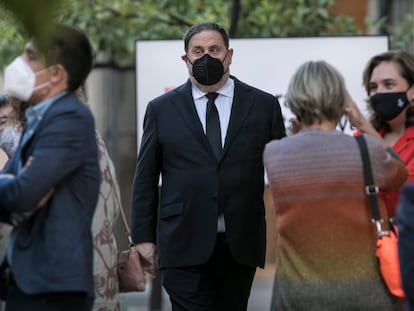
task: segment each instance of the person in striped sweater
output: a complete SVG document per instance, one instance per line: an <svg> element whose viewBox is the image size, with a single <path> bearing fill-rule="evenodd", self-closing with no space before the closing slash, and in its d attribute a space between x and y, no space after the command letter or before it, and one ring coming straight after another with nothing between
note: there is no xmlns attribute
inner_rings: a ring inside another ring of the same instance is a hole
<svg viewBox="0 0 414 311"><path fill-rule="evenodd" d="M276 269L271 310L319 311L324 310L402 310L402 301L390 294L381 278L375 254L376 230L370 219L371 211L365 194L362 162L359 149L355 138L335 129L339 120L345 113L353 125L358 127L365 137L368 146L374 179L379 188L385 190L397 189L405 181L407 172L404 164L361 113L347 92L342 75L332 66L324 61L309 61L300 66L291 79L286 97L286 103L300 123L302 128L297 134L266 144L263 156L270 187L276 210L278 242L276 257ZM385 212L384 201L379 201L381 214Z"/></svg>

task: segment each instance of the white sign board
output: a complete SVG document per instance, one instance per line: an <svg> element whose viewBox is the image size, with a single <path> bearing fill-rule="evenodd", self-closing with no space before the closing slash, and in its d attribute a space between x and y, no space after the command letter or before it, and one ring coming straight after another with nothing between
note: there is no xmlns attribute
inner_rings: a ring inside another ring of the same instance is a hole
<svg viewBox="0 0 414 311"><path fill-rule="evenodd" d="M363 112L366 113L366 105L365 100L367 96L362 85L362 73L368 60L373 56L389 49L389 41L387 36L334 36L330 37L305 37L283 38L253 39L230 39L230 45L234 50L230 73L242 81L275 95L281 95L280 100L282 111L288 127L288 119L294 115L284 106L284 98L290 79L296 69L303 63L310 60L324 60L334 66L343 74L348 90ZM147 104L152 99L184 83L188 78L188 73L186 65L180 57L185 53L183 40L156 40L154 41L136 41L136 47L137 133L138 143L142 135L143 120ZM345 119L341 121L344 132L349 133L353 132Z"/></svg>

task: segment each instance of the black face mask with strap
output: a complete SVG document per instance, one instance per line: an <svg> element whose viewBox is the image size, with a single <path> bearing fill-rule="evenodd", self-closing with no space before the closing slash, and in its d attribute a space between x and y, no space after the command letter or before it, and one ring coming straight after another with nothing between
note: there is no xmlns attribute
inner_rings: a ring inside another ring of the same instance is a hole
<svg viewBox="0 0 414 311"><path fill-rule="evenodd" d="M399 115L410 103L407 97L406 92L393 92L391 93L377 93L370 97L369 101L373 109L379 117L385 121L389 121L393 119Z"/></svg>
<svg viewBox="0 0 414 311"><path fill-rule="evenodd" d="M227 58L227 54L223 61L223 62L216 58L212 57L207 53L193 63L189 61L192 66L192 74L199 83L203 85L211 85L215 84L220 81L225 72L223 64L224 60Z"/></svg>

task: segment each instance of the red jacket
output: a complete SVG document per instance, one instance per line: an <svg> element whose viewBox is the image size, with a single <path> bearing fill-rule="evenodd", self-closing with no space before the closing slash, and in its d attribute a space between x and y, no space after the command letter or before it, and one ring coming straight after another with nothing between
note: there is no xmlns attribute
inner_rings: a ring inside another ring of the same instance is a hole
<svg viewBox="0 0 414 311"><path fill-rule="evenodd" d="M414 181L414 125L406 129L404 133L392 147L395 152L397 152L406 165L408 173L408 176L405 184L409 183ZM386 205L389 217L395 217L397 205L403 185L399 190L390 192L380 192L383 198ZM385 130L381 128L378 132L383 137L385 134ZM358 130L354 134L354 136L358 136L362 133Z"/></svg>
<svg viewBox="0 0 414 311"><path fill-rule="evenodd" d="M414 181L414 125L406 129L404 133L397 141L392 147L396 151L407 166L408 176L406 182L407 183ZM398 191L388 192L383 192L382 194L390 217L395 217L396 209L401 190L401 187ZM383 137L384 133L384 130L380 130L379 132Z"/></svg>

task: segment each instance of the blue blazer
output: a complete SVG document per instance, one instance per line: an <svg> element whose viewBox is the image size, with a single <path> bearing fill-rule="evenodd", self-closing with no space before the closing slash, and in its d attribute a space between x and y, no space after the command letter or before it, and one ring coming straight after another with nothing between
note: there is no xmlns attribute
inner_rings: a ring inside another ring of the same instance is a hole
<svg viewBox="0 0 414 311"><path fill-rule="evenodd" d="M406 295L406 302L407 300L406 310L414 311L414 182L406 185L400 195L399 203L397 209L397 224L399 231L399 239L398 243L400 267L403 288Z"/></svg>
<svg viewBox="0 0 414 311"><path fill-rule="evenodd" d="M237 262L253 267L264 266L266 243L265 211L263 198L264 186L264 170L262 160L262 154L265 144L271 140L286 136L280 106L275 97L240 81L233 77L234 83L234 96L229 125L221 157L217 160L204 132L193 102L190 81L155 99L148 104L144 122L144 131L139 152L133 187L132 212L132 238L135 243L146 242L158 243L160 258L160 267L174 267L198 265L206 262L212 254L216 241L218 213L218 205L222 205L225 219L227 241L233 257ZM161 173L162 179L159 207L158 179Z"/></svg>
<svg viewBox="0 0 414 311"><path fill-rule="evenodd" d="M93 297L94 293L93 276L93 248L91 232L91 223L99 191L100 174L93 117L89 109L83 104L79 102L73 92L69 92L50 106L32 137L25 144L21 142L14 156L7 164L3 172L16 175L15 179L0 178L0 221L9 222L11 214L32 211L41 199L50 189L54 189L53 195L46 205L35 212L33 216L13 229L11 236L15 237L12 249L10 267L16 283L21 290L28 294L36 294L52 292L82 291ZM31 163L23 172L18 170L19 162L25 164L29 157L34 157Z"/></svg>

